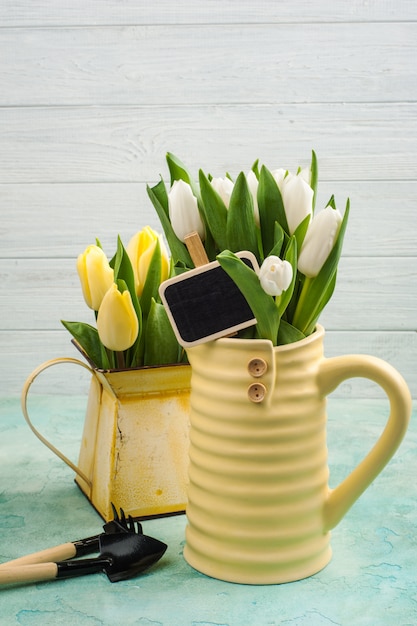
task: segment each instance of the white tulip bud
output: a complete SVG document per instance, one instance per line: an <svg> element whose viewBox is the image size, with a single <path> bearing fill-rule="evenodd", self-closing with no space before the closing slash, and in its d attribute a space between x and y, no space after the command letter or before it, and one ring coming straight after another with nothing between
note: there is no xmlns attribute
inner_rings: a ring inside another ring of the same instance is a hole
<svg viewBox="0 0 417 626"><path fill-rule="evenodd" d="M254 211L254 215L255 223L259 226L260 224L259 209L258 207L257 194L259 183L255 173L251 170L246 177L249 189L251 193L253 201Z"/></svg>
<svg viewBox="0 0 417 626"><path fill-rule="evenodd" d="M197 232L202 240L204 239L205 233L204 225L199 213L197 199L192 192L191 186L183 180L175 180L168 194L169 215L172 227L177 237L184 242L185 237L193 232Z"/></svg>
<svg viewBox="0 0 417 626"><path fill-rule="evenodd" d="M310 224L299 255L298 262L298 267L299 271L309 278L313 278L317 276L327 259L337 239L342 221L342 217L339 211L327 206L324 210L320 211L313 219Z"/></svg>
<svg viewBox="0 0 417 626"><path fill-rule="evenodd" d="M283 182L286 176L287 172L285 169L281 168L274 170L271 172L282 194Z"/></svg>
<svg viewBox="0 0 417 626"><path fill-rule="evenodd" d="M278 296L290 286L292 279L293 273L291 264L285 260L284 261L277 256L271 255L264 260L259 273L259 279L262 287L267 294L273 296Z"/></svg>
<svg viewBox="0 0 417 626"><path fill-rule="evenodd" d="M308 215L312 216L313 204L313 197L314 193L311 187L300 175L295 176L290 174L283 180L281 192L290 235L294 234L295 230L299 225Z"/></svg>
<svg viewBox="0 0 417 626"><path fill-rule="evenodd" d="M228 178L222 178L218 177L211 180L211 184L215 190L220 196L225 204L226 208L229 208L230 200L231 195L234 187L233 182Z"/></svg>

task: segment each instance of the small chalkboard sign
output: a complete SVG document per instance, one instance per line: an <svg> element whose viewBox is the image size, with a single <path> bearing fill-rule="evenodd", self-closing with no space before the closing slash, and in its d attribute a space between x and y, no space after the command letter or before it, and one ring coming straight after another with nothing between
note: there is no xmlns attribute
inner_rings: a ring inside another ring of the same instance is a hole
<svg viewBox="0 0 417 626"><path fill-rule="evenodd" d="M159 292L178 341L184 347L189 347L233 334L242 329L257 324L256 319L246 300L237 286L216 260L167 280L161 284ZM254 271L259 272L259 267L255 256L250 252L244 251L236 255Z"/></svg>

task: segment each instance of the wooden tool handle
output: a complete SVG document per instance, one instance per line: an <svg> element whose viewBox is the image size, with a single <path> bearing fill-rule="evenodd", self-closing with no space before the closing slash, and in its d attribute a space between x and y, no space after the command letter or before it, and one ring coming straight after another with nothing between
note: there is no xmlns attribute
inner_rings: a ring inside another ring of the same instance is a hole
<svg viewBox="0 0 417 626"><path fill-rule="evenodd" d="M33 564L4 568L0 570L0 585L4 585L16 583L32 582L36 582L55 579L57 577L58 569L56 563L41 563L39 564Z"/></svg>
<svg viewBox="0 0 417 626"><path fill-rule="evenodd" d="M17 558L7 562L0 564L0 572L4 569L8 569L12 567L33 564L64 560L75 557L77 553L74 543L69 542L60 545Z"/></svg>

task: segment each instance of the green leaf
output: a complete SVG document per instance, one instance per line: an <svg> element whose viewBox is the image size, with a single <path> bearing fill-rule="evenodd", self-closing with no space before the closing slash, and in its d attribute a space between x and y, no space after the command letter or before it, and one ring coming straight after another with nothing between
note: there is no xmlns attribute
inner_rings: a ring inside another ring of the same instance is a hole
<svg viewBox="0 0 417 626"><path fill-rule="evenodd" d="M281 318L291 300L295 285L297 276L297 242L294 234L289 241L285 252L284 259L290 263L293 271L291 283L288 288L288 289L284 291L278 301L278 313L280 318Z"/></svg>
<svg viewBox="0 0 417 626"><path fill-rule="evenodd" d="M327 304L328 302L331 298L333 294L335 288L337 275L337 269L329 282L327 286L322 295L321 302L320 301L321 308L319 313L317 316L316 320L313 321L314 327L315 327L316 322L321 312Z"/></svg>
<svg viewBox="0 0 417 626"><path fill-rule="evenodd" d="M218 250L212 234L208 228L205 218L204 214L201 212L202 219L205 226L205 233L204 246L208 259L211 261L215 260Z"/></svg>
<svg viewBox="0 0 417 626"><path fill-rule="evenodd" d="M159 189L147 187L147 192L157 213L163 229L172 256L176 265L179 262L184 264L186 267L191 268L194 266L185 244L178 239L172 227L169 219L168 210L161 204L160 199L162 196L160 188ZM160 183L155 187L159 187Z"/></svg>
<svg viewBox="0 0 417 626"><path fill-rule="evenodd" d="M172 363L176 363L182 354L163 305L152 299L149 314L147 321L145 335L145 342L144 365L162 365Z"/></svg>
<svg viewBox="0 0 417 626"><path fill-rule="evenodd" d="M130 259L127 254L119 235L117 241L117 248L116 253L109 263L114 270L114 275L115 283L118 278L124 280L127 285L130 281L134 286L134 275L133 270Z"/></svg>
<svg viewBox="0 0 417 626"><path fill-rule="evenodd" d="M170 277L176 276L183 273L187 272L190 268L185 266L183 263L179 262L175 265L172 264L172 268L170 273Z"/></svg>
<svg viewBox="0 0 417 626"><path fill-rule="evenodd" d="M275 244L274 239L275 225L276 221L286 233L289 233L287 221L281 194L277 184L271 172L263 165L260 172L257 197L259 210L263 249L264 257L268 256Z"/></svg>
<svg viewBox="0 0 417 626"><path fill-rule="evenodd" d="M102 345L96 328L86 323L60 320L63 325L71 334L98 369L109 369L110 365L103 345Z"/></svg>
<svg viewBox="0 0 417 626"><path fill-rule="evenodd" d="M273 255L280 257L282 248L286 240L289 241L288 237L285 233L281 226L278 222L275 222L274 227L274 244L268 256Z"/></svg>
<svg viewBox="0 0 417 626"><path fill-rule="evenodd" d="M328 202L326 206L330 206L334 209L336 210L336 206L335 199L334 195L332 195Z"/></svg>
<svg viewBox="0 0 417 626"><path fill-rule="evenodd" d="M144 365L143 360L145 340L146 324L146 320L142 317L140 327L140 331L137 338L135 342L125 353L126 367L140 367Z"/></svg>
<svg viewBox="0 0 417 626"><path fill-rule="evenodd" d="M171 178L171 187L175 180L182 180L186 182L190 185L194 195L195 195L198 200L200 199L200 194L199 189L196 183L186 167L179 158L169 152L166 154L166 158Z"/></svg>
<svg viewBox="0 0 417 626"><path fill-rule="evenodd" d="M152 191L160 206L164 210L165 214L169 217L168 193L164 181L161 179L159 183L152 187Z"/></svg>
<svg viewBox="0 0 417 626"><path fill-rule="evenodd" d="M124 281L125 285L129 292L131 297L133 306L138 320L139 327L138 336L134 344L126 352L125 356L126 366L131 367L135 366L140 360L140 352L141 340L143 329L143 315L140 303L136 292L136 288L134 274L131 262L119 236L116 254L113 258L110 263L114 270L114 276L115 282ZM123 285L120 286L124 289Z"/></svg>
<svg viewBox="0 0 417 626"><path fill-rule="evenodd" d="M223 250L227 248L227 238L226 234L227 216L227 209L222 199L210 183L208 179L200 169L199 177L202 205L202 209L204 214L206 225L218 247L218 249Z"/></svg>
<svg viewBox="0 0 417 626"><path fill-rule="evenodd" d="M259 261L259 254L257 242L256 226L255 222L253 201L251 193L248 186L245 174L242 171L235 182L231 197L227 218L226 235L227 233L227 248L234 252L237 252L245 250L253 252Z"/></svg>
<svg viewBox="0 0 417 626"><path fill-rule="evenodd" d="M217 259L222 267L236 284L243 295L257 320L257 325L258 335L262 338L271 340L274 346L276 344L279 324L280 320L276 306L273 298L264 291L259 281L258 275L233 253L227 250L218 255Z"/></svg>
<svg viewBox="0 0 417 626"><path fill-rule="evenodd" d="M314 212L316 201L317 194L318 178L318 163L316 155L313 149L312 153L311 164L310 168L311 174L310 181L310 185L314 192L313 199L312 207Z"/></svg>
<svg viewBox="0 0 417 626"><path fill-rule="evenodd" d="M136 313L140 322L141 311L137 295L134 274L131 262L119 236L118 238L116 254L110 262L111 267L114 269L114 278L115 282L122 279L125 283L128 290L129 290Z"/></svg>
<svg viewBox="0 0 417 626"><path fill-rule="evenodd" d="M259 159L256 159L252 166L251 170L253 171L257 179L259 180L259 174L260 176L259 167Z"/></svg>
<svg viewBox="0 0 417 626"><path fill-rule="evenodd" d="M296 237L297 243L297 249L300 251L305 237L311 220L311 216L307 215L301 223L299 224L294 232L294 236Z"/></svg>
<svg viewBox="0 0 417 626"><path fill-rule="evenodd" d="M128 290L126 282L122 279L117 278L115 282L116 282L119 292L122 293Z"/></svg>
<svg viewBox="0 0 417 626"><path fill-rule="evenodd" d="M140 300L140 305L144 316L147 317L149 313L152 299L158 300L159 296L158 292L161 280L161 249L159 240L158 238L155 248L148 270L144 286Z"/></svg>
<svg viewBox="0 0 417 626"><path fill-rule="evenodd" d="M278 333L278 338L277 345L283 345L296 342L301 340L305 338L305 335L299 330L284 320L282 318L280 325Z"/></svg>

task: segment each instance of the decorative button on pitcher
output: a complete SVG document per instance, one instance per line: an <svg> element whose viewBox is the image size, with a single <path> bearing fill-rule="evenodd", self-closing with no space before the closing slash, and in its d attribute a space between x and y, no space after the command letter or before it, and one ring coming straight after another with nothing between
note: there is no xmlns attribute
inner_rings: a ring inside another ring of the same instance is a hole
<svg viewBox="0 0 417 626"><path fill-rule="evenodd" d="M187 352L192 367L190 453L185 559L194 568L212 577L239 583L259 584L282 583L304 578L321 570L331 559L330 531L389 461L405 434L411 410L411 400L407 385L395 369L380 359L363 355L342 356L326 359L323 355L324 329L319 325L316 331L304 340L275 348L270 341L226 338L192 347ZM326 395L345 379L358 376L372 379L384 389L390 401L391 411L385 430L367 456L335 490L329 490L326 439Z"/></svg>

